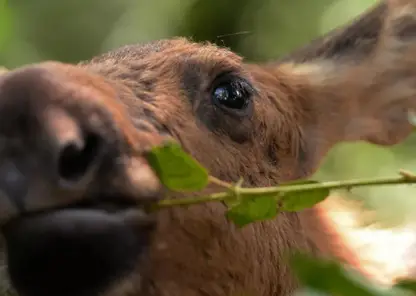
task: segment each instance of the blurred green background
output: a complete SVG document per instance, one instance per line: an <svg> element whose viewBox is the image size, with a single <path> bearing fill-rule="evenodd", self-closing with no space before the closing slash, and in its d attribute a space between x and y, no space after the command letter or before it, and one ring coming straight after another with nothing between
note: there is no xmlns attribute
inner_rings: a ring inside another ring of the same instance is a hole
<svg viewBox="0 0 416 296"><path fill-rule="evenodd" d="M378 1L374 0L116 0L0 0L0 64L10 68L43 60L58 60L66 62L76 62L128 43L136 43L175 36L187 36L197 41L208 40L231 48L251 61L262 61L276 58L347 21ZM322 180L330 180L369 177L394 176L400 168L416 171L416 160L413 156L413 149L416 145L416 137L412 137L404 143L390 149L364 143L342 144L333 149L316 177ZM390 224L416 220L416 188L409 186L391 186L375 188L357 189L350 194L354 198L364 198L366 206L378 208L379 217Z"/></svg>

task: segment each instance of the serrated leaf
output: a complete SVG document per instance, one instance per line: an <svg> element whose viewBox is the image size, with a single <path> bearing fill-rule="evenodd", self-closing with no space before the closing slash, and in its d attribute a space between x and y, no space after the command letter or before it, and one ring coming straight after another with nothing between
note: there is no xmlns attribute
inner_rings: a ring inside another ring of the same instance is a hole
<svg viewBox="0 0 416 296"><path fill-rule="evenodd" d="M328 197L330 193L329 189L324 188L322 189L318 189L301 192L288 192L281 195L281 211L294 212L299 211L304 209L309 208L320 202L324 200ZM307 180L297 181L283 184L281 186L297 185L306 184L319 184L319 181Z"/></svg>
<svg viewBox="0 0 416 296"><path fill-rule="evenodd" d="M242 227L253 222L264 220L273 219L277 214L277 206L275 196L267 196L256 197L258 196L252 198L248 197L244 197L240 203L235 204L230 207L227 213L227 217L237 225L237 226Z"/></svg>
<svg viewBox="0 0 416 296"><path fill-rule="evenodd" d="M292 257L291 264L292 267L302 284L319 292L326 293L330 295L345 296L405 296L409 294L401 289L389 289L382 287L377 283L371 282L354 270L345 268L335 261L313 258L305 254L297 253Z"/></svg>
<svg viewBox="0 0 416 296"><path fill-rule="evenodd" d="M171 142L161 146L155 147L145 155L150 165L154 170L160 179L161 182L169 189L175 191L194 191L201 190L206 187L209 181L209 176L207 170L191 156L184 151L178 143Z"/></svg>

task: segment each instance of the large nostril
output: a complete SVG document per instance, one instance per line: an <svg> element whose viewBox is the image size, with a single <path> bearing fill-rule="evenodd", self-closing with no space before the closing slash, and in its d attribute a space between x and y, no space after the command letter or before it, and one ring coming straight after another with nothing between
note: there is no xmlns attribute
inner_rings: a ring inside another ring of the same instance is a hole
<svg viewBox="0 0 416 296"><path fill-rule="evenodd" d="M49 107L44 112L44 123L54 151L57 173L61 185L66 186L73 186L85 181L87 176L93 167L97 165L103 140L99 135L89 130L73 116L62 109L53 107Z"/></svg>
<svg viewBox="0 0 416 296"><path fill-rule="evenodd" d="M89 172L96 162L99 152L101 142L100 137L92 133L87 133L84 137L83 141L70 140L62 145L58 158L58 172L60 179L66 183L76 183L82 180L85 175Z"/></svg>

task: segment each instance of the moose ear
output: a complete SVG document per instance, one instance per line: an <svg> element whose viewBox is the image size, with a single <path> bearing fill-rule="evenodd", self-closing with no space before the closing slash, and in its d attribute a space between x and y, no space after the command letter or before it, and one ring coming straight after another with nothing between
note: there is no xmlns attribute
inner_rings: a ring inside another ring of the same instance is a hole
<svg viewBox="0 0 416 296"><path fill-rule="evenodd" d="M382 4L372 9L351 24L332 32L326 37L320 39L320 47L316 41L310 45L310 52L305 48L280 63L276 72L283 77L289 77L288 81L295 90L293 102L301 114L304 151L313 155L313 166L335 143L347 141L366 141L381 145L392 145L403 141L413 130L408 118L409 111L416 110L416 20L416 3L407 5L387 3L390 5Z"/></svg>

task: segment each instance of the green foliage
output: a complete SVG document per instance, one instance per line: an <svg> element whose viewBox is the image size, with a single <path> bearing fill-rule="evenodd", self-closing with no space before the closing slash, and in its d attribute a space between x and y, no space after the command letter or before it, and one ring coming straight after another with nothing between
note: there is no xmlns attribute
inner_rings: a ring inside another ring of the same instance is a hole
<svg viewBox="0 0 416 296"><path fill-rule="evenodd" d="M277 209L280 204L281 211L298 211L310 207L323 200L329 195L329 188L316 188L312 190L285 191L279 192L279 187L274 191L269 192L260 190L257 192L251 192L237 186L230 185L225 186L227 190L223 199L229 207L227 217L237 225L241 227L253 222L262 220L273 219L277 214ZM149 163L165 186L172 191L198 191L203 189L209 184L209 176L207 170L193 158L181 149L181 147L178 143L169 142L161 146L155 147L147 153L146 157ZM319 182L313 181L299 181L281 185L281 189L286 189L292 186L315 184L319 185ZM226 183L222 181L222 186Z"/></svg>
<svg viewBox="0 0 416 296"><path fill-rule="evenodd" d="M281 205L282 203L281 210L283 211L294 212L299 211L303 209L311 207L327 198L329 195L329 189L325 188L317 188L316 190L305 192L291 192L283 194L281 198ZM319 181L309 180L304 181L296 181L284 184L285 185L313 184L319 184Z"/></svg>
<svg viewBox="0 0 416 296"><path fill-rule="evenodd" d="M266 220L275 218L279 211L294 212L303 210L303 209L311 207L327 198L329 195L329 189L325 188L318 188L318 189L305 192L304 191L286 192L287 193L282 192L278 194L274 193L265 193L261 196L256 195L252 196L248 195L243 199L237 199L230 207L227 213L227 217L236 224L241 227L256 221ZM282 184L281 187L285 186L307 184L319 184L319 182L310 180L299 181Z"/></svg>
<svg viewBox="0 0 416 296"><path fill-rule="evenodd" d="M399 177L375 179L352 180L320 183L315 181L298 181L273 187L255 188L243 188L238 184L234 185L210 176L205 168L189 155L181 149L180 144L169 142L159 147L155 147L147 153L147 159L164 185L172 191L196 191L204 189L210 181L224 187L226 191L205 196L185 199L165 200L156 205L154 209L158 207L188 205L204 202L223 201L229 208L226 216L240 227L256 221L274 218L277 214L277 209L290 212L304 210L322 201L329 195L330 189L350 188L354 187L393 184L409 184L416 183L416 176L408 172L401 172Z"/></svg>
<svg viewBox="0 0 416 296"><path fill-rule="evenodd" d="M241 227L251 223L255 221L260 221L269 219L273 219L277 214L277 208L275 194L268 196L267 195L258 197L256 196L245 198L231 206L230 207L227 213L227 217L232 221L238 226Z"/></svg>
<svg viewBox="0 0 416 296"><path fill-rule="evenodd" d="M180 145L176 143L168 143L168 144L153 148L147 155L147 160L157 174L161 181L168 189L176 191L195 191L203 189L208 183L208 171L190 156L182 150Z"/></svg>

